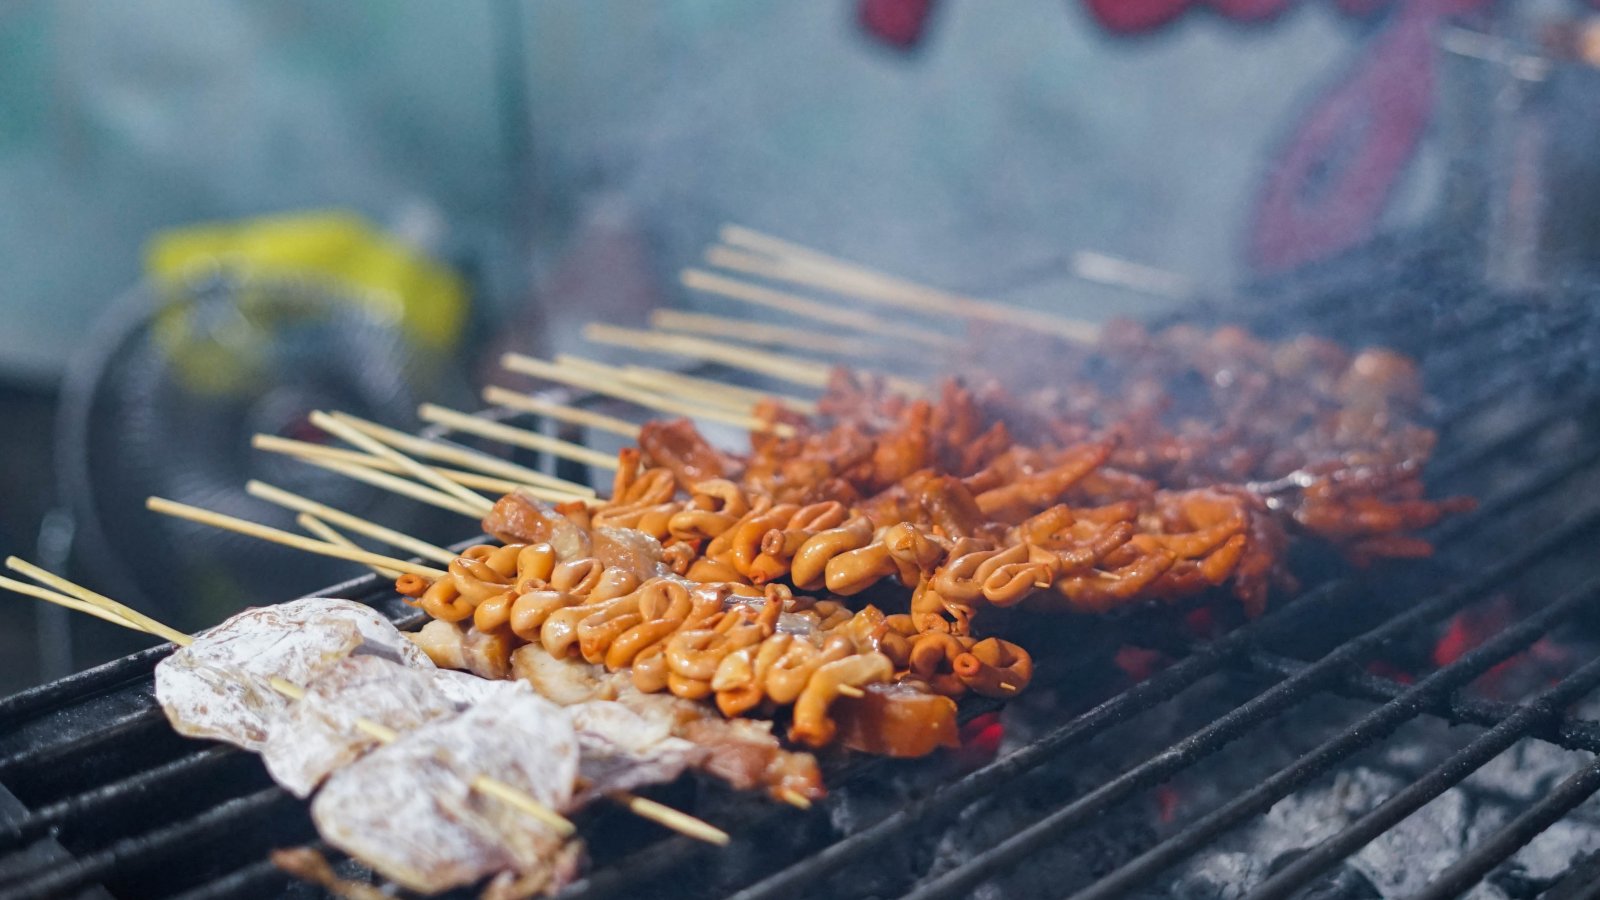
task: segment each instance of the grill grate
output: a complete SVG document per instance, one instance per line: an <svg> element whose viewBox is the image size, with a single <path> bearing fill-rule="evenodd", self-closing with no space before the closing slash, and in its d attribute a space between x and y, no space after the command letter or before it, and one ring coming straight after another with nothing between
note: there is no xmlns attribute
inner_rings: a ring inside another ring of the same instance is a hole
<svg viewBox="0 0 1600 900"><path fill-rule="evenodd" d="M843 796L889 773L916 786L911 800L863 827L835 828L825 807L808 816L695 782L672 786L670 799L736 834L734 847L715 851L598 810L579 819L596 850L595 870L567 892L573 898L720 892L745 900L821 893L847 873L912 844L933 825L954 823L976 803L1025 788L1031 774L1217 677L1261 687L1195 731L914 886L914 898L966 896L1049 847L1061 844L1317 697L1335 696L1362 704L1365 712L1278 771L1158 840L1109 861L1093 884L1061 886L1080 900L1130 896L1232 830L1416 720L1430 717L1483 730L1421 771L1402 789L1265 880L1250 897L1293 897L1376 837L1520 741L1535 738L1567 749L1600 752L1600 722L1565 715L1565 708L1600 684L1600 660L1580 665L1523 703L1487 700L1465 691L1475 679L1595 604L1600 584L1584 550L1600 539L1600 507L1582 507L1584 480L1600 476L1600 441L1581 429L1591 402L1581 382L1556 382L1589 351L1583 329L1594 316L1580 304L1516 310L1467 297L1451 308L1401 297L1390 307L1358 308L1327 300L1261 310L1250 317L1266 331L1299 323L1356 342L1372 335L1422 356L1432 388L1467 386L1440 411L1441 453L1432 481L1479 488L1485 499L1477 512L1436 529L1437 561L1325 580L1263 617L1207 642L1170 641L1147 613L1133 613L1081 639L1108 651L1125 642L1162 649L1177 658L1170 666L1045 730L1014 751L970 770L953 771L947 761L834 760L828 776ZM264 860L270 848L316 841L303 805L272 784L248 753L174 737L153 702L150 673L169 648L155 648L0 702L0 817L0 898L109 895L198 898L315 896L313 889L290 883ZM1372 674L1362 664L1513 585L1532 597L1554 597L1460 658L1410 685ZM1582 765L1438 876L1423 897L1453 897L1476 883L1600 789L1600 762ZM403 624L419 617L370 575L326 591L367 602ZM1577 861L1546 896L1595 898L1600 857Z"/></svg>

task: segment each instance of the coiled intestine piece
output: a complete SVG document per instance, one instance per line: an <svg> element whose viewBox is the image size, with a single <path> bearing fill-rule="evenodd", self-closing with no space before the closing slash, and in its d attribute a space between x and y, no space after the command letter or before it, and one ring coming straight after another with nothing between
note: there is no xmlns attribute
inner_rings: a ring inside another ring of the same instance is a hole
<svg viewBox="0 0 1600 900"><path fill-rule="evenodd" d="M743 514L738 517L726 528L710 539L704 549L705 558L731 563L729 556L733 540L742 526L752 520L764 516L774 505L772 498L762 495L753 500Z"/></svg>
<svg viewBox="0 0 1600 900"><path fill-rule="evenodd" d="M1003 698L1021 691L1032 680L1033 668L1031 656L1018 645L996 638L987 638L976 643L953 660L952 669L956 677L969 689L983 696Z"/></svg>
<svg viewBox="0 0 1600 900"><path fill-rule="evenodd" d="M1125 603L1145 590L1177 562L1173 555L1163 549L1137 557L1119 568L1105 573L1097 569L1085 574L1061 578L1053 586L1054 590L1066 599L1074 611L1090 613L1103 613Z"/></svg>
<svg viewBox="0 0 1600 900"><path fill-rule="evenodd" d="M1009 559L1003 554L987 561L979 566L975 574L985 600L996 606L1008 606L1018 603L1038 590L1050 587L1055 577L1055 568L1048 557L1043 560L1032 557L1032 548L1027 545L1015 545L1013 552L1020 549L1022 559Z"/></svg>
<svg viewBox="0 0 1600 900"><path fill-rule="evenodd" d="M524 593L547 586L557 563L557 556L550 544L542 542L523 546L516 556L516 588L518 593Z"/></svg>
<svg viewBox="0 0 1600 900"><path fill-rule="evenodd" d="M702 557L690 566L685 576L688 580L703 583L743 583L745 579L731 564L708 558Z"/></svg>
<svg viewBox="0 0 1600 900"><path fill-rule="evenodd" d="M818 667L795 702L790 736L792 740L818 747L831 743L836 731L836 725L828 715L830 708L840 695L840 688L846 685L856 687L888 681L894 672L892 664L884 654L873 652L831 661Z"/></svg>
<svg viewBox="0 0 1600 900"><path fill-rule="evenodd" d="M768 532L782 528L801 510L798 504L777 504L761 512L752 512L738 522L724 535L729 536L726 549L726 561L747 578L751 577L753 564L762 550L763 540ZM756 583L764 583L773 579L768 577Z"/></svg>
<svg viewBox="0 0 1600 900"><path fill-rule="evenodd" d="M619 467L613 485L612 498L592 512L589 524L595 527L637 528L660 540L669 536L669 521L681 506L674 502L677 481L670 470L658 467L639 471L637 451L628 448L619 455Z"/></svg>
<svg viewBox="0 0 1600 900"><path fill-rule="evenodd" d="M446 577L437 580L423 592L416 602L428 615L435 619L453 623L468 619L472 614L475 607L472 603L461 598L459 590L452 578Z"/></svg>
<svg viewBox="0 0 1600 900"><path fill-rule="evenodd" d="M958 696L966 691L965 685L955 672L955 661L968 650L971 640L953 634L937 632L926 632L916 636L912 641L907 666L909 672L927 683L934 692L948 696Z"/></svg>
<svg viewBox="0 0 1600 900"><path fill-rule="evenodd" d="M561 609L577 605L582 602L581 598L567 592L550 589L529 591L517 597L513 603L509 617L509 628L522 640L532 642L539 640L542 627L551 615Z"/></svg>
<svg viewBox="0 0 1600 900"><path fill-rule="evenodd" d="M516 595L512 590L506 590L478 604L473 611L472 618L473 628L484 633L492 633L500 631L508 626Z"/></svg>
<svg viewBox="0 0 1600 900"><path fill-rule="evenodd" d="M766 680L773 667L788 650L795 638L791 634L777 633L754 646L742 648L727 655L721 662L711 681L719 709L727 716L738 716L753 709L766 698Z"/></svg>
<svg viewBox="0 0 1600 900"><path fill-rule="evenodd" d="M812 675L822 665L852 655L853 649L848 639L838 636L831 636L824 639L820 647L808 641L792 641L787 651L772 663L764 684L768 699L781 706L792 704L797 699Z"/></svg>
<svg viewBox="0 0 1600 900"><path fill-rule="evenodd" d="M1047 470L1027 475L978 494L976 498L979 507L985 515L1004 521L1020 521L1040 510L1057 503L1065 493L1086 476L1098 469L1111 455L1115 445L1108 441L1074 447L1065 452L1057 463Z"/></svg>
<svg viewBox="0 0 1600 900"><path fill-rule="evenodd" d="M800 507L782 526L770 529L762 535L759 544L759 552L751 562L746 572L752 582L759 585L770 583L788 574L794 557L815 536L841 525L848 517L848 509L837 501L827 501Z"/></svg>
<svg viewBox="0 0 1600 900"><path fill-rule="evenodd" d="M983 591L982 579L978 575L979 568L1006 552L978 539L964 538L957 542L945 564L933 573L928 585L947 601L972 602L981 598Z"/></svg>
<svg viewBox="0 0 1600 900"><path fill-rule="evenodd" d="M815 590L825 586L827 565L840 554L864 547L871 542L874 531L871 521L864 516L856 516L840 526L822 531L806 540L796 552L791 562L791 579L798 590Z"/></svg>

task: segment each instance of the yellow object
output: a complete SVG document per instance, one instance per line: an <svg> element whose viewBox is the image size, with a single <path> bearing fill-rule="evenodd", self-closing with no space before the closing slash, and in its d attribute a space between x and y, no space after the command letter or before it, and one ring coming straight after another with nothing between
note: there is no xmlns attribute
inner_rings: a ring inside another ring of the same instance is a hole
<svg viewBox="0 0 1600 900"><path fill-rule="evenodd" d="M460 338L467 315L468 294L463 280L454 272L348 212L328 211L271 216L240 222L191 226L160 233L146 247L146 270L162 291L177 292L221 270L238 278L239 289L234 299L236 317L198 321L186 306L177 306L155 324L155 336L170 351L178 373L192 390L215 395L247 390L267 376L259 366L278 332L327 312L314 291L305 295L304 305L291 302L297 295L271 290L274 284L297 283L324 288L328 296L359 305L380 320L396 323L416 348L437 353L451 349Z"/></svg>
<svg viewBox="0 0 1600 900"><path fill-rule="evenodd" d="M149 243L146 253L146 271L164 286L178 286L222 267L249 278L324 280L333 289L371 306L381 314L398 318L408 336L421 345L440 350L453 345L459 337L466 319L467 291L457 273L374 228L353 213L330 211L265 217L240 223L198 225L160 233Z"/></svg>

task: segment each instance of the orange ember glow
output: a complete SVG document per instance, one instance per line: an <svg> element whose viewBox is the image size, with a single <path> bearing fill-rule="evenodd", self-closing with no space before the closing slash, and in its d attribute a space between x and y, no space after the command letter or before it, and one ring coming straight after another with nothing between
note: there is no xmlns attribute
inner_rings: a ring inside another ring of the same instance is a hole
<svg viewBox="0 0 1600 900"><path fill-rule="evenodd" d="M1117 652L1114 658L1115 665L1120 669L1132 680L1136 682L1144 681L1167 664L1167 657L1159 651L1124 644Z"/></svg>
<svg viewBox="0 0 1600 900"><path fill-rule="evenodd" d="M980 714L960 727L961 754L974 763L985 762L993 758L998 752L1004 736L1004 727L997 712Z"/></svg>

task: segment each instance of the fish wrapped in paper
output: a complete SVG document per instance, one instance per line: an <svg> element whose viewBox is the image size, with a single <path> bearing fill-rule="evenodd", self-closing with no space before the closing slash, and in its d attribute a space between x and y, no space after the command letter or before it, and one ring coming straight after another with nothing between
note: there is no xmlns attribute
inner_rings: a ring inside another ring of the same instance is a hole
<svg viewBox="0 0 1600 900"><path fill-rule="evenodd" d="M336 662L305 686L303 698L288 705L268 723L268 735L260 753L272 778L299 797L306 797L332 772L357 760L382 742L357 723L362 719L401 733L413 730L434 720L454 715L463 708L491 698L493 692L513 690L509 682L490 682L462 673L406 667L378 656L355 655Z"/></svg>
<svg viewBox="0 0 1600 900"><path fill-rule="evenodd" d="M466 672L440 668L427 673L435 689L452 702L458 711L486 702L492 702L517 690L516 682L483 678Z"/></svg>
<svg viewBox="0 0 1600 900"><path fill-rule="evenodd" d="M356 654L380 657L410 668L433 669L430 659L380 614L363 604L338 599L308 598L274 606L249 609L200 634L190 646L179 649L155 668L156 696L176 731L187 736L222 740L258 752L267 740L269 723L290 703L270 686L269 679L275 676L297 684L309 684L336 662Z"/></svg>
<svg viewBox="0 0 1600 900"><path fill-rule="evenodd" d="M557 811L573 807L581 751L567 712L518 683L510 691L455 716L431 722L332 774L312 804L312 815L320 833L328 842L372 866L376 871L406 888L431 893L476 882L488 876L512 872L520 882L541 881L555 887L575 875L575 857L555 830L511 805L472 788L477 776L489 775Z"/></svg>

